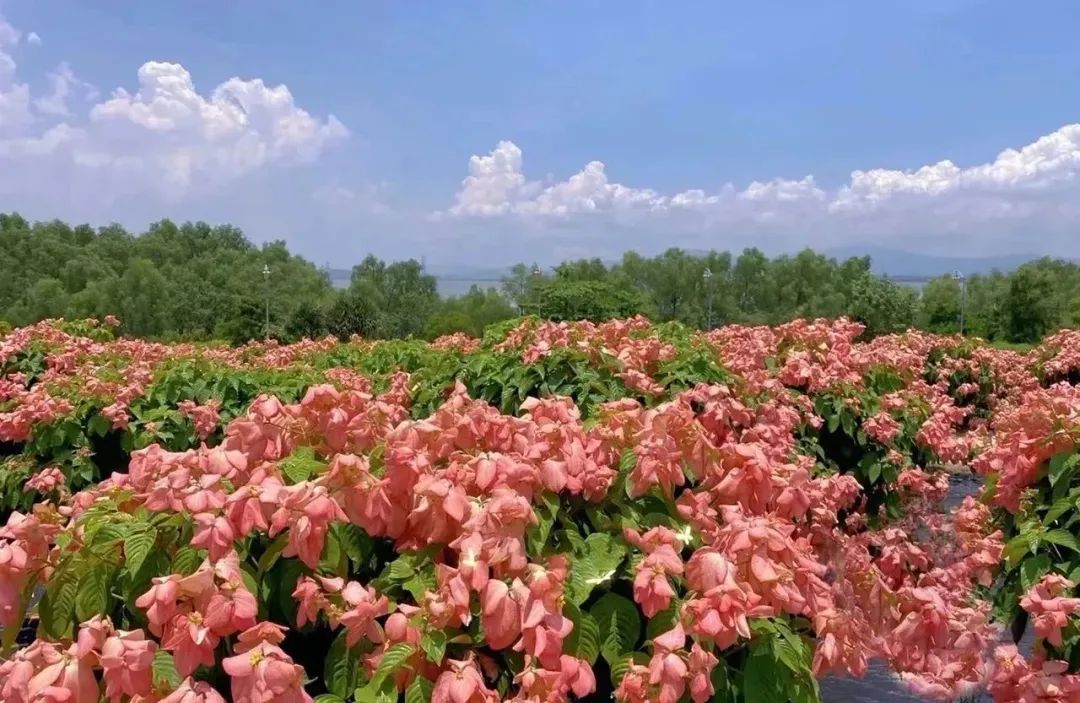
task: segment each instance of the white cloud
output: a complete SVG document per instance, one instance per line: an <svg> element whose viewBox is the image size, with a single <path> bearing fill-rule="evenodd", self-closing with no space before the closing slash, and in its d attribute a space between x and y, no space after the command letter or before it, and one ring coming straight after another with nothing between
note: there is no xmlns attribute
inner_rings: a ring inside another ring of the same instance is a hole
<svg viewBox="0 0 1080 703"><path fill-rule="evenodd" d="M1022 196L1074 180L1080 170L1080 124L1070 124L1019 149L1007 149L1001 152L994 161L964 169L947 160L911 171L877 169L853 172L850 183L840 189L830 207L834 211L870 211L901 195L923 195L930 203L948 195L981 194L1006 199L1012 194Z"/></svg>
<svg viewBox="0 0 1080 703"><path fill-rule="evenodd" d="M287 86L268 87L262 80L231 79L218 86L207 98L196 91L190 73L178 63L146 62L138 71L139 89L133 93L119 87L111 98L90 108L87 151L94 153L96 163L142 176L160 176L171 188L185 190L198 178L218 182L235 178L272 163L295 163L315 160L329 144L348 135L348 131L333 115L323 122L297 106Z"/></svg>
<svg viewBox="0 0 1080 703"><path fill-rule="evenodd" d="M181 64L149 61L138 68L136 89L117 88L110 97L87 108L84 102L97 100L97 92L64 63L48 76L48 91L34 97L26 84L15 81L16 64L11 52L20 44L21 34L0 17L0 160L0 193L40 193L42 189L104 200L147 192L177 200L194 190L207 191L268 166L286 166L315 160L332 144L348 136L348 129L332 115L319 119L297 105L291 92L285 85L270 86L260 79L231 78L204 95L197 91L190 74Z"/></svg>
<svg viewBox="0 0 1080 703"><path fill-rule="evenodd" d="M453 216L492 216L510 214L545 217L549 216L564 217L581 213L626 212L660 213L681 210L701 210L723 206L731 207L735 201L759 201L767 203L792 203L805 200L822 201L826 196L810 176L798 181L777 179L767 182L753 182L745 190L737 191L728 184L712 195L699 188L665 196L652 188L639 188L611 182L602 161L591 161L581 170L565 180L548 185L527 181L522 169L522 150L511 141L502 141L486 156L475 155L470 158L469 175L463 182L453 205L444 213Z"/></svg>
<svg viewBox="0 0 1080 703"><path fill-rule="evenodd" d="M776 241L840 242L860 239L962 234L970 242L987 243L991 238L1020 240L1025 230L1052 233L1059 239L1080 223L1080 209L1074 205L1080 193L1080 123L1063 127L1019 149L1006 149L990 162L963 167L946 160L907 171L887 169L855 170L847 182L830 189L819 185L811 175L797 180L776 178L739 187L730 183L713 190L697 188L666 195L653 188L624 185L611 180L602 161L593 161L565 180L544 184L527 181L521 149L505 140L490 154L470 158L470 172L451 207L443 215L461 218L512 216L537 222L575 217L606 215L610 222L644 233L669 231L672 224L705 237L707 232L766 233Z"/></svg>
<svg viewBox="0 0 1080 703"><path fill-rule="evenodd" d="M522 168L522 152L518 146L508 141L501 141L488 156L473 155L469 160L468 175L463 181L455 203L449 210L450 215L494 215L509 212L512 208L512 203L522 196L525 184Z"/></svg>
<svg viewBox="0 0 1080 703"><path fill-rule="evenodd" d="M29 87L25 84L16 81L16 63L12 52L17 48L22 35L0 16L0 138L6 133L13 133L21 129L31 121Z"/></svg>
<svg viewBox="0 0 1080 703"><path fill-rule="evenodd" d="M37 46L42 44L42 40L40 36L35 32L31 31L26 35L26 41L28 44Z"/></svg>
<svg viewBox="0 0 1080 703"><path fill-rule="evenodd" d="M95 87L76 76L67 62L62 62L55 71L48 75L48 80L50 87L50 92L34 101L35 108L44 115L63 116L71 116L68 101L74 91L78 91L85 100L94 100L99 96Z"/></svg>

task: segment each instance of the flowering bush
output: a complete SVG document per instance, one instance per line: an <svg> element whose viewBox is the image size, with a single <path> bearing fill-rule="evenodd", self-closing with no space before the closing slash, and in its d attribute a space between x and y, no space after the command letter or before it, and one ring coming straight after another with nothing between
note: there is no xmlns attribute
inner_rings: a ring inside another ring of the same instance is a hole
<svg viewBox="0 0 1080 703"><path fill-rule="evenodd" d="M987 686L998 700L1078 700L1078 574L1080 392L1065 384L1043 388L1046 348L1020 358L949 338L913 333L857 342L862 327L847 321L801 321L775 328L728 327L704 334L636 319L603 323L552 323L527 319L475 341L458 336L434 342L254 343L235 349L114 339L108 326L48 322L11 331L0 340L0 497L6 523L0 530L0 701L308 701L561 701L612 695L621 702L815 701L823 674L864 675L870 659L881 659L922 694L945 700ZM948 482L939 465L970 463L989 479L983 498L942 510ZM1001 625L1021 612L1031 616L1039 646L1030 661L1000 642ZM18 637L28 612L33 636Z"/></svg>

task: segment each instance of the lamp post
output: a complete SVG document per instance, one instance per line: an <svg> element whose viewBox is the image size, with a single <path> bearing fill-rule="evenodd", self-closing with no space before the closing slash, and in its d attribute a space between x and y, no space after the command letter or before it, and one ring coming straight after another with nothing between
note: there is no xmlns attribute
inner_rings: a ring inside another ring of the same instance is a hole
<svg viewBox="0 0 1080 703"><path fill-rule="evenodd" d="M534 264L531 273L532 279L534 284L541 278L542 274L541 270L538 265ZM540 306L538 301L535 306L538 312Z"/></svg>
<svg viewBox="0 0 1080 703"><path fill-rule="evenodd" d="M955 271L953 274L953 279L957 281L960 287L961 298L960 311L960 335L963 336L965 328L966 288L966 282L965 275L959 271Z"/></svg>
<svg viewBox="0 0 1080 703"><path fill-rule="evenodd" d="M710 268L706 267L702 275L705 284L706 290L707 313L706 320L706 329L707 331L712 329L712 307L713 301L712 278L713 275Z"/></svg>
<svg viewBox="0 0 1080 703"><path fill-rule="evenodd" d="M270 295L269 282L270 270L267 264L264 264L262 272L265 284L265 317L264 338L268 341L270 337L269 333L270 329Z"/></svg>

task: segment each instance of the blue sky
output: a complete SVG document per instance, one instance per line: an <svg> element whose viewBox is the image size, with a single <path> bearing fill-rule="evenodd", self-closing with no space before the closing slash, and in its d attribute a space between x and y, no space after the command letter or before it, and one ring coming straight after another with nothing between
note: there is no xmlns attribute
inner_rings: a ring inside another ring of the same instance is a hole
<svg viewBox="0 0 1080 703"><path fill-rule="evenodd" d="M280 238L314 260L348 265L370 251L385 257L422 256L435 265L495 265L526 259L550 263L569 256L615 256L628 246L650 253L672 245L722 249L874 246L933 252L1071 254L1080 213L1076 175L1080 174L1079 4L1062 0L1023 4L999 1L760 3L375 3L339 2L125 3L0 0L0 209L102 224L114 220L138 228L161 216L236 223L255 241Z"/></svg>

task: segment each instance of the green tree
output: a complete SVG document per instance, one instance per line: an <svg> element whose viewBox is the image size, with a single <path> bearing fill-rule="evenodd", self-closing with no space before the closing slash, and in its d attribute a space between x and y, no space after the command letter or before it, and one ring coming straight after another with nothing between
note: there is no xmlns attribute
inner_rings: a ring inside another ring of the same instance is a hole
<svg viewBox="0 0 1080 703"><path fill-rule="evenodd" d="M915 291L909 287L899 285L889 280L867 274L864 274L851 283L851 298L848 311L850 316L866 326L865 335L870 336L904 331L915 326L918 308L918 299Z"/></svg>
<svg viewBox="0 0 1080 703"><path fill-rule="evenodd" d="M311 302L305 301L296 307L290 316L285 326L285 336L291 340L298 340L303 338L312 339L318 339L324 337L329 331L325 314L321 308Z"/></svg>
<svg viewBox="0 0 1080 703"><path fill-rule="evenodd" d="M1034 342L1040 339L1055 326L1060 314L1056 307L1057 301L1054 294L1054 281L1049 272L1038 266L1024 265L1017 269L1010 277L1008 289L1004 303L1004 311L1008 340L1012 342Z"/></svg>
<svg viewBox="0 0 1080 703"><path fill-rule="evenodd" d="M961 295L960 283L950 276L946 275L932 279L922 288L920 304L921 309L920 318L920 324L923 328L936 333L945 334L955 334L959 332Z"/></svg>
<svg viewBox="0 0 1080 703"><path fill-rule="evenodd" d="M381 326L380 311L375 300L367 296L360 290L351 288L339 293L326 312L325 319L328 332L345 341L353 334L368 338L372 338L376 336Z"/></svg>
<svg viewBox="0 0 1080 703"><path fill-rule="evenodd" d="M584 280L569 280L556 278L541 284L538 290L538 313L541 317L557 320L586 320L601 321L632 316L641 313L648 303L642 294L636 290L620 287L610 281Z"/></svg>

